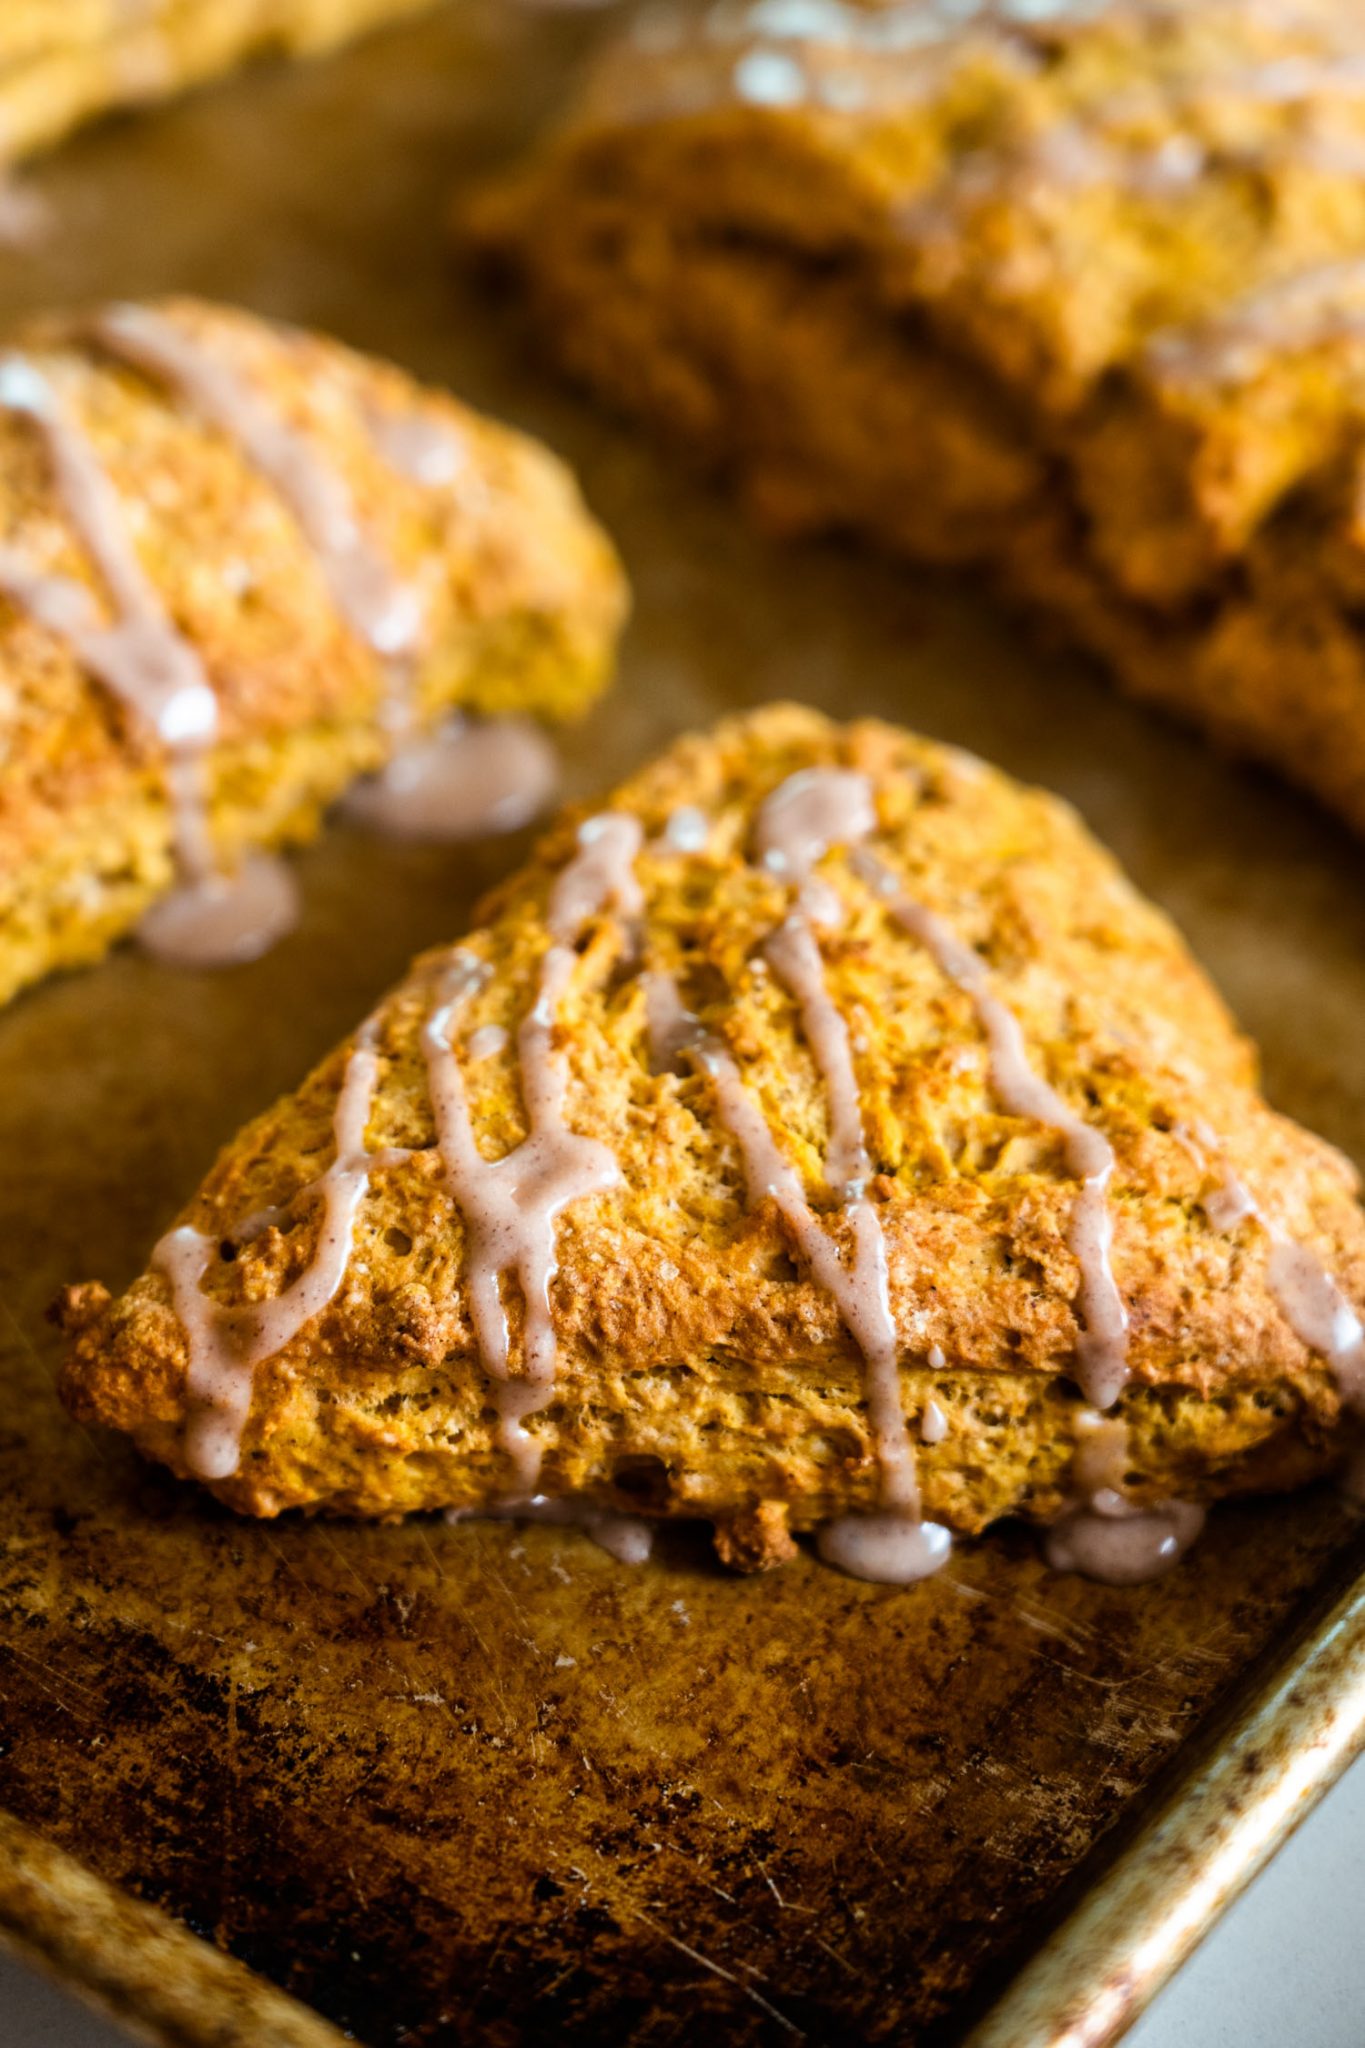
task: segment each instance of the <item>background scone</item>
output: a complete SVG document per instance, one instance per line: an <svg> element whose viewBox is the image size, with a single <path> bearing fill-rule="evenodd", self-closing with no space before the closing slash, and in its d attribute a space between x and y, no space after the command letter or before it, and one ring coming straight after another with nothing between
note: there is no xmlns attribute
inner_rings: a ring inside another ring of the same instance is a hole
<svg viewBox="0 0 1365 2048"><path fill-rule="evenodd" d="M6 0L0 11L0 160L13 158L56 140L86 120L106 112L163 99L225 73L258 56L282 52L303 56L323 52L381 23L417 13L435 0L136 0Z"/></svg>
<svg viewBox="0 0 1365 2048"><path fill-rule="evenodd" d="M985 564L1002 585L1104 656L1128 685L1283 770L1365 830L1365 637L1360 634L1362 446L1365 441L1365 11L1326 0L1269 8L1253 0L1095 0L1095 4L938 6L933 0L726 0L703 11L643 19L606 57L571 119L530 164L475 208L473 235L520 278L547 343L613 401L649 416L735 476L758 514L784 529L851 527L922 560Z"/></svg>
<svg viewBox="0 0 1365 2048"><path fill-rule="evenodd" d="M181 869L232 868L248 848L311 836L327 803L357 775L383 762L400 728L421 729L455 708L572 717L604 686L625 602L619 567L561 464L533 443L337 344L222 308L181 300L154 308L124 307L36 332L0 357L0 1001L48 970L92 959L135 924Z"/></svg>
<svg viewBox="0 0 1365 2048"><path fill-rule="evenodd" d="M812 712L778 706L678 744L593 813L566 816L461 947L424 958L354 1038L229 1147L142 1277L117 1301L97 1284L69 1291L64 1401L250 1514L297 1507L378 1517L540 1493L721 1523L729 1555L750 1563L780 1555L795 1528L886 1505L970 1532L1009 1512L1048 1522L1067 1511L1108 1407L1107 1478L1133 1508L1296 1484L1340 1458L1344 1408L1361 1395L1365 1225L1352 1171L1333 1149L1267 1109L1255 1090L1253 1056L1166 919L1140 898L1064 805L954 751L871 722L841 728Z"/></svg>

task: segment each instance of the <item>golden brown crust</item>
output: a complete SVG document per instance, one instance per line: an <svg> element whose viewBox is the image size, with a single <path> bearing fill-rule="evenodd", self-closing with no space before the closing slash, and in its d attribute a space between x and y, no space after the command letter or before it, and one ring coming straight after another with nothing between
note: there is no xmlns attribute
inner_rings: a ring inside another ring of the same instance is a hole
<svg viewBox="0 0 1365 2048"><path fill-rule="evenodd" d="M645 917L637 955L614 918L589 926L556 1034L569 1067L568 1122L616 1150L624 1184L563 1212L552 1298L560 1352L554 1400L529 1425L544 1451L543 1489L656 1512L739 1519L735 1546L758 1553L777 1532L877 1498L861 1360L831 1300L811 1281L771 1200L751 1206L706 1073L651 1070L641 967L673 973L690 1005L724 1042L837 1240L847 1226L819 1191L828 1122L825 1091L790 998L762 962L761 943L784 913L785 890L750 858L756 808L790 773L812 766L856 766L876 786L878 853L913 892L979 950L1023 1028L1033 1064L1114 1146L1114 1272L1131 1316L1129 1422L1134 1496L1211 1498L1240 1488L1297 1483L1337 1457L1341 1398L1328 1365L1293 1333L1268 1282L1266 1233L1254 1220L1220 1234L1200 1205L1232 1167L1278 1226L1313 1249L1354 1304L1365 1302L1365 1227L1352 1171L1334 1150L1268 1110L1255 1091L1252 1055L1168 922L1135 893L1064 805L946 749L875 723L837 727L812 712L778 706L678 744L609 800L643 821ZM837 851L820 870L845 905L846 921L823 941L829 988L851 1034L890 1274L906 1412L913 1420L932 1395L949 1419L946 1437L919 1453L927 1512L964 1530L1014 1511L1046 1520L1064 1505L1084 1404L1074 1384L1079 1270L1067 1235L1077 1188L1053 1132L1001 1110L973 1006ZM437 1153L419 1032L434 998L428 959L377 1013L381 1074L367 1144L416 1148L412 1159L375 1172L339 1295L295 1341L258 1368L240 1471L214 1489L236 1509L269 1514L294 1505L370 1515L485 1503L509 1483L469 1319L464 1231ZM248 1242L232 1233L261 1209L287 1205L331 1157L331 1121L348 1055L344 1047L225 1151L185 1218L226 1247L207 1284L227 1302L273 1297L310 1259L320 1206L312 1199ZM183 1472L187 1353L164 1278L151 1271L117 1301L78 1289L65 1311L75 1337L61 1391L75 1414L128 1431L146 1452ZM464 946L492 968L455 1035L480 1149L498 1158L526 1131L514 1047L476 1059L466 1049L481 1026L515 1027L535 997L549 887L575 846L572 814L485 907L485 921ZM685 804L713 820L706 853L684 858L657 843L667 819ZM521 1310L506 1289L517 1361Z"/></svg>
<svg viewBox="0 0 1365 2048"><path fill-rule="evenodd" d="M604 685L623 608L623 585L614 556L560 464L529 440L339 344L220 307L180 299L158 310L230 367L347 482L375 549L424 596L428 626L414 691L422 718L432 720L455 706L566 717L582 711ZM20 343L87 439L129 515L139 558L165 608L198 653L219 705L219 739L208 761L211 829L229 858L246 845L310 836L327 801L385 752L378 716L386 686L380 658L344 619L322 565L287 504L235 439L202 422L166 385L116 362L91 341L88 324L49 322ZM170 820L160 742L86 670L68 643L0 596L0 999L50 967L92 957L131 924L170 877ZM55 486L43 441L23 414L0 410L0 540L29 570L60 575L89 588L106 616L110 598ZM449 484L420 484L385 459L374 422L417 415L454 435L464 462Z"/></svg>
<svg viewBox="0 0 1365 2048"><path fill-rule="evenodd" d="M919 558L987 564L1010 594L1067 624L1134 688L1278 766L1365 829L1365 658L1359 646L1358 454L1365 408L1364 16L1329 2L1285 8L1228 0L1196 8L1139 0L1048 10L1035 22L1007 6L951 16L923 0L712 10L697 30L610 50L579 108L522 172L479 202L466 228L521 281L543 332L571 370L732 474L759 515L780 528L851 527Z"/></svg>
<svg viewBox="0 0 1365 2048"><path fill-rule="evenodd" d="M303 56L322 52L385 22L420 12L434 0L145 0L130 9L125 0L83 0L77 5L44 0L6 0L0 15L0 158L13 158L54 142L84 122L110 111L164 99L231 71L258 56L283 52Z"/></svg>

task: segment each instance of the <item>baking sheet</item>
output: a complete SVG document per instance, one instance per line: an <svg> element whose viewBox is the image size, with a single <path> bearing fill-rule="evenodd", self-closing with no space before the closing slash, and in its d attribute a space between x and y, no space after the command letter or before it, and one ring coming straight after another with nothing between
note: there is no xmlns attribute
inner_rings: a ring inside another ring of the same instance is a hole
<svg viewBox="0 0 1365 2048"><path fill-rule="evenodd" d="M296 939L253 967L214 977L178 976L130 954L31 994L0 1017L0 1802L80 1889L63 1856L166 1912L375 2048L446 2041L672 2043L720 2030L727 2041L956 2039L1057 1914L1094 1844L1136 1826L1163 1774L1177 1773L1349 1568L1352 1522L1330 1492L1219 1512L1189 1565L1153 1587L1121 1593L1047 1574L1021 1528L961 1548L943 1576L909 1591L860 1585L805 1560L758 1583L721 1575L700 1532L669 1531L650 1569L625 1570L576 1535L546 1529L247 1525L67 1421L55 1403L47 1301L72 1277L124 1284L230 1132L346 1031L418 947L457 936L479 891L518 858L517 842L466 851L387 847L338 830L301 862L308 914ZM166 114L89 133L35 173L56 222L44 246L0 255L3 316L61 301L171 289L210 292L335 331L538 431L572 459L622 547L638 598L618 689L566 750L570 790L598 788L684 727L778 695L891 717L964 744L1068 794L1186 930L1264 1050L1271 1097L1365 1161L1365 912L1359 847L1288 794L1112 696L1078 663L1030 650L965 589L831 547L770 548L716 498L541 375L508 316L450 263L442 230L449 192L509 151L554 102L605 17L471 1L312 70L269 69ZM39 1937L33 1887L0 1887L0 1917L82 1981L120 1978L118 1915L77 1915L59 1955ZM186 1964L186 1993L162 2031L174 2040L260 2043L262 2020L236 2021L216 1979Z"/></svg>

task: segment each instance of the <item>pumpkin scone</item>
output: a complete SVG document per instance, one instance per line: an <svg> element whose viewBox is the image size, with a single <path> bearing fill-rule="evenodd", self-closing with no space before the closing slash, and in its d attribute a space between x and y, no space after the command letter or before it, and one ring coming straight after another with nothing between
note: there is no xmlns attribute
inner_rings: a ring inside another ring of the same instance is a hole
<svg viewBox="0 0 1365 2048"><path fill-rule="evenodd" d="M137 925L157 950L203 960L258 950L289 912L289 876L252 850L312 836L328 803L359 774L382 767L454 711L567 718L585 709L605 683L625 600L620 568L561 465L537 445L341 345L217 306L181 301L118 307L37 329L0 354L0 1001L52 969L91 960ZM540 782L544 771L530 733L501 727Z"/></svg>
<svg viewBox="0 0 1365 2048"><path fill-rule="evenodd" d="M1167 920L1139 896L1065 805L953 750L874 722L844 726L780 705L682 741L594 810L567 813L462 943L428 956L301 1088L242 1131L121 1300L96 1284L71 1288L59 1311L73 1339L61 1393L75 1416L126 1431L143 1451L250 1515L296 1508L384 1518L422 1509L709 1517L731 1562L760 1566L790 1553L792 1532L820 1528L823 1554L867 1576L914 1578L943 1561L950 1538L1014 1513L1049 1526L1056 1560L1129 1578L1173 1560L1218 1496L1296 1485L1336 1465L1365 1389L1365 1223L1352 1170L1332 1148L1269 1110L1256 1091L1253 1055Z"/></svg>
<svg viewBox="0 0 1365 2048"><path fill-rule="evenodd" d="M13 158L53 142L96 115L168 98L230 71L259 56L280 53L302 56L322 53L382 23L418 13L435 0L133 0L5 0L0 10L0 160Z"/></svg>
<svg viewBox="0 0 1365 2048"><path fill-rule="evenodd" d="M1365 550L1359 509L1365 490L1365 10L1333 0L1070 0L1038 7L1029 0L724 0L704 10L648 14L604 55L582 101L528 163L466 209L462 231L523 287L537 326L568 368L622 407L648 417L736 480L754 511L778 529L850 528L920 560L984 566L1004 591L1103 656L1128 686L1280 769L1365 831Z"/></svg>

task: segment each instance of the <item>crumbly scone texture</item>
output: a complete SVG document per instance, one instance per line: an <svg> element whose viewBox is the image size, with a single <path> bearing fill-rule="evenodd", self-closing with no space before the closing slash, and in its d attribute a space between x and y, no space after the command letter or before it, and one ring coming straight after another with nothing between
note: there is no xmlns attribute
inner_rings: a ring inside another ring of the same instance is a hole
<svg viewBox="0 0 1365 2048"><path fill-rule="evenodd" d="M1342 1402L1332 1372L1288 1327L1268 1280L1269 1232L1255 1218L1215 1231L1201 1203L1235 1169L1274 1225L1311 1248L1355 1305L1365 1305L1365 1225L1352 1169L1334 1149L1270 1110L1256 1092L1253 1054L1166 918L1139 896L1066 805L954 751L875 722L844 726L780 705L682 741L608 799L643 822L640 919L601 914L585 930L554 1034L568 1071L567 1122L614 1149L622 1183L563 1210L551 1298L559 1352L554 1397L528 1424L543 1450L542 1491L726 1525L726 1554L748 1565L781 1554L788 1531L879 1498L860 1354L769 1197L752 1204L708 1074L688 1058L658 1072L647 1029L645 972L664 971L732 1059L844 1255L849 1224L823 1185L828 1099L795 1005L761 952L790 905L787 888L754 860L754 820L764 798L797 770L844 765L871 778L879 821L871 846L902 886L980 952L1024 1032L1032 1065L1113 1144L1113 1269L1131 1318L1130 1381L1116 1412L1128 1423L1130 1491L1139 1502L1295 1485L1339 1457ZM889 1267L904 1406L913 1433L931 1397L948 1418L945 1439L918 1452L926 1514L969 1532L1011 1512L1046 1521L1067 1504L1075 1448L1093 1418L1074 1382L1079 1270L1068 1235L1078 1187L1054 1132L1001 1109L977 1011L836 847L817 869L845 914L821 939L829 992L849 1030ZM414 1153L373 1173L343 1286L298 1339L257 1367L239 1471L212 1489L238 1511L268 1515L293 1507L372 1516L490 1504L512 1484L470 1322L465 1228L438 1150L421 1038L444 956L428 956L377 1011L380 1074L366 1144ZM332 1120L349 1056L344 1046L228 1147L182 1218L221 1243L204 1287L226 1305L275 1297L311 1260L322 1204L301 1194L333 1155ZM457 1015L453 1034L480 1152L501 1158L526 1134L515 1031L535 1001L551 885L574 851L582 813L566 814L461 947L488 965L488 980ZM98 1284L71 1289L60 1311L74 1337L61 1394L78 1418L114 1426L182 1475L188 1349L163 1276L151 1269L116 1301ZM684 805L710 820L705 850L682 855L661 835ZM520 1369L521 1298L504 1280L514 1371ZM277 1207L283 1219L252 1236L242 1222Z"/></svg>
<svg viewBox="0 0 1365 2048"><path fill-rule="evenodd" d="M582 101L530 162L477 201L462 230L523 285L537 328L571 371L731 474L758 515L781 529L851 528L921 559L985 564L1006 590L1104 656L1127 685L1284 771L1365 831L1365 645L1357 629L1365 560L1360 515L1365 409L1365 12L1330 0L1067 0L1057 6L893 0L725 0L662 27L653 17L607 52Z"/></svg>
<svg viewBox="0 0 1365 2048"><path fill-rule="evenodd" d="M301 56L321 53L380 24L422 11L435 0L142 0L130 7L127 0L6 0L0 12L0 159L11 159L57 141L84 122L110 111L161 100L231 71L256 57L281 52Z"/></svg>
<svg viewBox="0 0 1365 2048"><path fill-rule="evenodd" d="M230 368L346 482L372 546L421 599L427 624L413 694L420 720L434 721L454 708L568 719L586 709L606 683L625 604L624 583L611 545L587 514L568 471L543 448L382 363L318 336L273 325L239 310L179 299L156 309ZM380 714L388 689L380 658L343 617L322 563L284 498L236 440L202 421L169 387L104 355L80 323L51 322L22 335L15 345L42 373L112 483L141 565L172 620L197 651L219 706L218 739L206 758L209 829L228 862L248 846L311 837L328 802L387 751ZM0 595L0 1001L48 971L94 958L131 926L173 877L172 822L162 745L82 664L68 642ZM43 437L23 414L0 409L0 546L30 572L63 576L88 588L108 616L111 600L56 483ZM454 473L442 484L418 482L385 456L382 430L419 419L449 434Z"/></svg>

